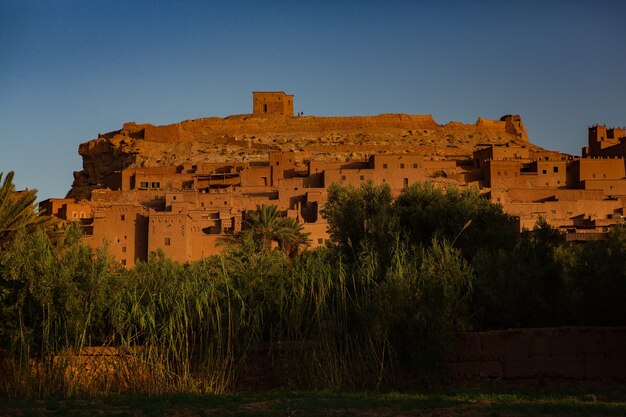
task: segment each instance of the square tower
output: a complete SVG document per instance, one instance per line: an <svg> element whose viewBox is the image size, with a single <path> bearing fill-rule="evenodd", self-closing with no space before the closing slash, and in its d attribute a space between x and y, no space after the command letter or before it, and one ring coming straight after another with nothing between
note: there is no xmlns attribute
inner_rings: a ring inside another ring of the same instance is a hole
<svg viewBox="0 0 626 417"><path fill-rule="evenodd" d="M267 115L265 114L288 116L293 117L294 113L293 99L294 95L288 95L282 91L280 92L253 92L253 115Z"/></svg>

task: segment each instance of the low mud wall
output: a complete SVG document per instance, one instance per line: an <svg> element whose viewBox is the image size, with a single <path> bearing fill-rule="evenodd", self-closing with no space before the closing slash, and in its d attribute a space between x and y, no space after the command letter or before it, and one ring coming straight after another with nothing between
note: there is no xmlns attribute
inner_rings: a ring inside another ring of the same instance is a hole
<svg viewBox="0 0 626 417"><path fill-rule="evenodd" d="M451 376L456 379L504 379L509 380L528 379L607 380L626 381L626 327L561 327L557 328L524 329L480 332L470 332L461 334L454 347L445 359Z"/></svg>

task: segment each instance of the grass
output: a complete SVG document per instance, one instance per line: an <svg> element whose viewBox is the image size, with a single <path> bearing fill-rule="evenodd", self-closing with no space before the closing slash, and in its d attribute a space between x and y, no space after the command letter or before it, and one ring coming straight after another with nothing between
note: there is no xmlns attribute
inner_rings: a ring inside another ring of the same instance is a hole
<svg viewBox="0 0 626 417"><path fill-rule="evenodd" d="M42 400L38 401L0 400L0 416L120 416L164 417L169 416L191 417L218 416L250 417L257 416L392 416L450 415L485 416L489 417L530 415L535 416L551 415L584 416L626 416L626 388L622 386L596 389L517 390L493 389L453 390L429 392L389 392L385 393L364 391L352 392L314 391L249 393L210 395L113 396L90 399Z"/></svg>

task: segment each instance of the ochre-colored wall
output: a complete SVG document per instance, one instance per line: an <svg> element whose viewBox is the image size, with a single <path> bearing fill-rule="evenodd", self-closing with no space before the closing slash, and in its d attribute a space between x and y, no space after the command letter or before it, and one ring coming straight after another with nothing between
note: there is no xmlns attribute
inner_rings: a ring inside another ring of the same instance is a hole
<svg viewBox="0 0 626 417"><path fill-rule="evenodd" d="M294 112L293 95L288 95L283 92L253 92L253 115L263 115L267 114L274 115L290 116L293 117Z"/></svg>

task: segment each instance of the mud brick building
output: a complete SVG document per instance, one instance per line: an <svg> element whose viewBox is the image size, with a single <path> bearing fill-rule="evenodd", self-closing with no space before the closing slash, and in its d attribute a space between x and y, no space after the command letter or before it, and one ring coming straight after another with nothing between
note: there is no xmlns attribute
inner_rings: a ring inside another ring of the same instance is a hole
<svg viewBox="0 0 626 417"><path fill-rule="evenodd" d="M131 166L118 153L134 139L138 148L151 139L153 146L185 143L187 132L179 125L160 127L126 124L124 130L101 136L88 146L114 155L107 171L91 158L84 157L84 166L91 172L102 171L97 184L81 197L50 199L39 203L41 211L66 221L79 221L85 229L85 242L93 247L105 246L123 265L130 266L148 257L148 253L159 249L176 261L186 262L221 253L223 238L242 232L248 214L261 204L276 205L283 214L297 219L310 234L313 247L323 245L328 238L326 222L320 213L327 199L326 189L332 184L359 186L366 183L387 184L395 195L414 182L430 181L442 187L478 187L483 196L503 206L504 211L518 217L520 228L532 228L540 217L562 230L570 240L596 239L614 225L623 222L626 200L625 129L596 126L589 127L589 146L583 149L583 158L540 149L529 144L520 116L505 116L499 120L479 119L471 132L495 132L496 137L520 138L519 142L501 141L476 145L471 155L443 156L413 152L395 145L339 160L319 159L305 149L279 150L256 142L254 134L244 140L223 136L213 139L229 145L234 143L265 157L251 161L233 154L220 162L204 160L157 166ZM315 133L318 125L326 129L381 129L381 122L401 133L400 142L418 130L440 129L430 116L382 115L378 117L321 119L293 117L293 96L280 92L253 92L253 117L240 130L263 123L266 115L280 119L267 126L277 131L297 120ZM226 118L211 122L214 130L225 128ZM76 183L84 180L85 173L75 173ZM191 128L198 129L201 121L188 121ZM87 144L82 144L79 152L86 152ZM451 123L449 129L460 129ZM358 145L351 145L356 152Z"/></svg>

